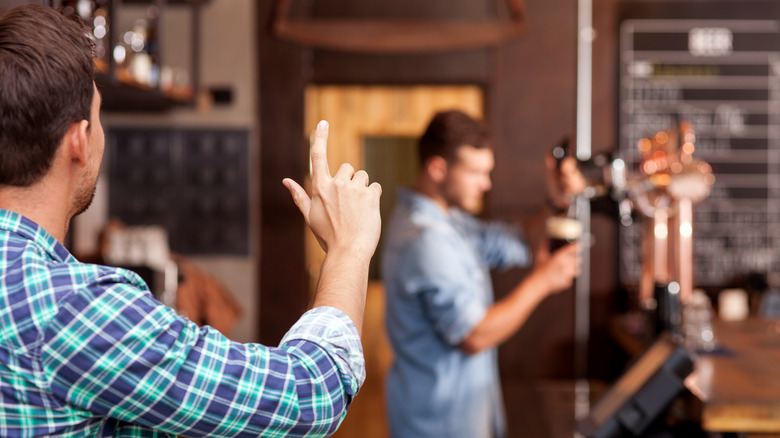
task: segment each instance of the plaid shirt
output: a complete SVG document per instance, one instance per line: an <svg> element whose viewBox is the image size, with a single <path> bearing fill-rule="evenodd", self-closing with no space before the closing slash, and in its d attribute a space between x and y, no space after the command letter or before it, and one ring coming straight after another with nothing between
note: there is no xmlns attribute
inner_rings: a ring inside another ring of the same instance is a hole
<svg viewBox="0 0 780 438"><path fill-rule="evenodd" d="M364 362L358 333L348 316L333 308L317 308L307 312L285 336L279 348L232 342L211 327L200 327L155 300L140 277L127 270L80 263L45 230L29 219L7 210L0 210L0 435L4 437L56 436L69 437L162 437L170 435L201 437L235 436L270 437L295 436L324 436L334 432L344 417L348 405L365 379Z"/></svg>

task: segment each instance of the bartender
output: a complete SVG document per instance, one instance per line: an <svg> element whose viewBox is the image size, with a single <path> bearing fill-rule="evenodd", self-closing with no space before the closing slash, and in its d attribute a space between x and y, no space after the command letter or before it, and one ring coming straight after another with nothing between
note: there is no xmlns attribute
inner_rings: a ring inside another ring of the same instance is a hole
<svg viewBox="0 0 780 438"><path fill-rule="evenodd" d="M484 123L462 112L453 110L436 113L419 141L418 154L421 167L413 188L400 190L398 203L385 229L382 265L382 275L386 291L386 322L388 334L395 354L386 382L388 415L392 438L448 437L455 438L502 438L506 431L497 363L497 347L520 328L540 302L550 295L569 288L579 271L578 244L572 243L551 254L543 247L533 257L521 230L502 223L482 221L474 217L492 184L490 175L495 163L490 136ZM548 190L551 202L559 208L567 208L570 197L584 188L584 180L577 170L575 160L567 157L558 169L552 156L547 160ZM504 299L494 302L490 269L532 265L533 269Z"/></svg>

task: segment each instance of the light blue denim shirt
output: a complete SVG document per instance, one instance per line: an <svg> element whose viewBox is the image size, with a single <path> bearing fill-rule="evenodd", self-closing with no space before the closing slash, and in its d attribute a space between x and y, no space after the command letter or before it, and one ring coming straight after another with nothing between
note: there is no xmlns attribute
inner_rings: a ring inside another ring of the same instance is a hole
<svg viewBox="0 0 780 438"><path fill-rule="evenodd" d="M386 327L396 357L387 378L386 392L389 420L393 438L427 437L474 438L502 437L506 432L495 347L470 356L457 347L482 319L494 300L490 272L492 268L528 265L530 254L519 231L497 223L482 222L461 210L453 208L447 212L429 198L413 191L402 189L399 193L399 200L386 228L383 243L382 273L386 294Z"/></svg>

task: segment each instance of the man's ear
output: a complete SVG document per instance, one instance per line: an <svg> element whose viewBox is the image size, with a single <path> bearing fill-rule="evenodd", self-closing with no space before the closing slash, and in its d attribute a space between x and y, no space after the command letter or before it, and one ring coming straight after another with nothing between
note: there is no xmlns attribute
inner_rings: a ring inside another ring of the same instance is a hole
<svg viewBox="0 0 780 438"><path fill-rule="evenodd" d="M86 119L73 123L68 129L64 138L64 142L63 146L67 148L67 152L70 156L71 160L77 162L81 165L86 165L88 162L88 133L89 123Z"/></svg>
<svg viewBox="0 0 780 438"><path fill-rule="evenodd" d="M432 156L426 163L425 168L427 173L432 181L437 183L441 183L445 178L447 174L448 168L448 163L443 157L439 156Z"/></svg>

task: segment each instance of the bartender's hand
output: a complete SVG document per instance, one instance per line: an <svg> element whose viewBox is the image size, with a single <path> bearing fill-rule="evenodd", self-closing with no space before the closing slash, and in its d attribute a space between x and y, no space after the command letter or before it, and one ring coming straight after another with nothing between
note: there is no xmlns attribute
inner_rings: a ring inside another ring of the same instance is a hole
<svg viewBox="0 0 780 438"><path fill-rule="evenodd" d="M283 182L290 192L296 205L302 213L307 223L317 238L322 248L327 252L337 249L346 249L354 256L362 255L370 258L376 249L381 229L379 202L382 190L380 185L375 182L369 185L369 175L362 170L356 172L350 164L342 164L335 176L331 176L327 160L328 122L320 121L312 137L311 149L312 181L312 192L311 199L299 183L287 178Z"/></svg>
<svg viewBox="0 0 780 438"><path fill-rule="evenodd" d="M566 156L558 166L555 158L550 153L545 157L546 171L546 178L548 194L551 202L557 207L561 209L566 209L570 204L574 196L581 193L587 187L587 183L584 177L577 167L577 162L576 157Z"/></svg>
<svg viewBox="0 0 780 438"><path fill-rule="evenodd" d="M537 257L534 268L531 275L536 276L546 287L548 293L555 293L566 289L572 286L574 279L580 274L581 262L579 252L580 248L578 243L571 243L557 250L551 254L545 248L537 251Z"/></svg>

